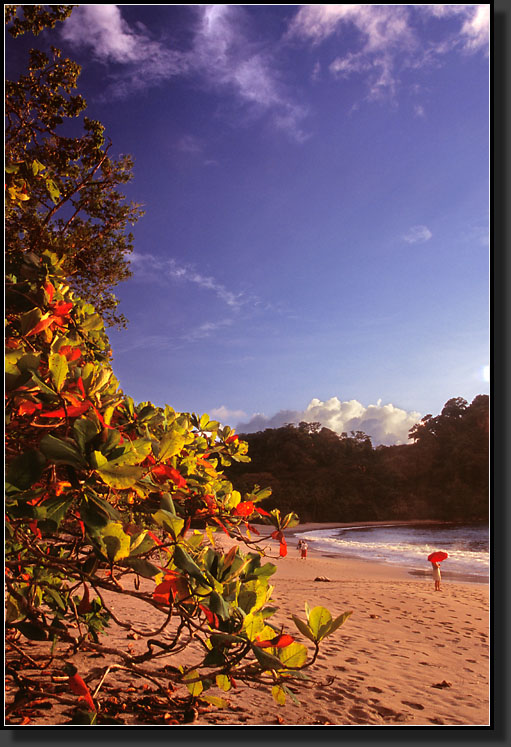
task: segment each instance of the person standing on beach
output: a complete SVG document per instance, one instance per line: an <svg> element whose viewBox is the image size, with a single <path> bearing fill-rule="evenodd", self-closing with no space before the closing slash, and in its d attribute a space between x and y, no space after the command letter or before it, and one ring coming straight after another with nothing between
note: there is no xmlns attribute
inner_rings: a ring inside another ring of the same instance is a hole
<svg viewBox="0 0 511 747"><path fill-rule="evenodd" d="M432 561L431 560L432 564L433 576L435 587L435 591L441 591L441 581L440 562Z"/></svg>
<svg viewBox="0 0 511 747"><path fill-rule="evenodd" d="M308 546L306 542L307 541L302 540L301 543L301 559L306 559Z"/></svg>

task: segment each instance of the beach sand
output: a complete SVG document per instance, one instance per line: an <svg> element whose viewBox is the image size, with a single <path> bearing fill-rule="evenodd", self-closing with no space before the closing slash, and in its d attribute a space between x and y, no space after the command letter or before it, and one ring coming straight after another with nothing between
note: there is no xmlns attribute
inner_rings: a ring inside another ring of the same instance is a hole
<svg viewBox="0 0 511 747"><path fill-rule="evenodd" d="M277 559L278 545L273 540L265 543L278 570L270 581L275 587L273 596L279 611L271 620L313 650L312 644L299 633L291 619L291 613L305 620L304 604L326 606L334 617L348 610L354 611L344 625L322 643L316 664L306 671L311 678L302 686L293 687L299 706L289 700L281 707L272 699L269 689L241 683L226 694L212 688L207 694L222 696L230 703L224 710L199 708L198 718L190 726L348 725L353 726L472 726L489 724L489 597L487 584L443 581L441 592L435 592L432 577L414 578L402 567L322 554L309 550L307 560L300 560L293 532L287 532L289 553L285 558ZM129 632L112 624L102 642L109 647L145 651L145 640L134 640ZM116 614L132 621L134 628L147 625L147 609L127 606L123 597L112 603ZM38 723L58 723L57 710ZM98 660L82 657L83 667L98 666ZM188 649L177 657L189 664L190 653ZM222 536L222 545L226 550L233 541ZM299 525L300 532L318 525ZM316 581L322 576L329 581Z"/></svg>
<svg viewBox="0 0 511 747"><path fill-rule="evenodd" d="M274 597L279 611L271 620L284 625L301 643L310 644L297 630L290 618L292 613L305 620L304 604L325 606L334 617L350 609L354 612L337 632L323 642L316 664L309 671L310 681L295 691L300 706L289 700L283 707L273 704L266 691L251 687L228 693L229 701L243 708L237 715L219 712L201 723L260 725L387 725L391 726L468 725L489 725L489 624L488 585L442 581L442 591L435 592L432 577L416 579L402 567L316 553L309 548L307 560L301 560L290 532L288 557L274 561L278 569L271 582L275 585ZM302 532L320 525L311 524L298 527ZM314 581L324 576L330 581Z"/></svg>

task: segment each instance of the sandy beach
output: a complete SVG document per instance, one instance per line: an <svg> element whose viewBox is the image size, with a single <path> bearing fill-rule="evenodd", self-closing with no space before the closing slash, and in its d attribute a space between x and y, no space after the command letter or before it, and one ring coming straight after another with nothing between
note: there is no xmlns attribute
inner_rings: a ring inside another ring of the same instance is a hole
<svg viewBox="0 0 511 747"><path fill-rule="evenodd" d="M431 577L418 580L399 567L347 558L320 555L309 550L306 561L299 558L292 532L288 532L289 554L276 562L278 570L271 580L275 585L274 596L280 612L272 619L286 624L286 629L306 644L290 619L291 613L305 619L304 604L325 606L335 616L352 609L354 613L333 636L325 640L315 666L309 670L311 681L295 693L301 705L290 702L280 708L268 698L268 693L252 688L248 699L246 688L228 698L235 705L244 705L237 715L219 712L200 721L204 723L262 725L414 725L489 725L489 622L488 587L484 584L443 582L441 592L435 593ZM298 527L303 531L319 526L308 524ZM330 581L314 581L324 576Z"/></svg>
<svg viewBox="0 0 511 747"><path fill-rule="evenodd" d="M291 613L305 619L304 604L325 606L335 616L349 610L354 612L337 632L323 642L316 664L308 670L310 681L293 689L301 704L297 705L289 699L283 707L274 702L268 689L241 683L227 694L211 689L210 694L223 696L229 703L228 708L199 707L197 719L189 726L276 726L280 725L357 726L484 726L489 724L489 593L486 584L443 581L441 592L435 592L432 577L414 577L401 567L309 552L306 560L299 559L293 530L287 533L289 553L285 558L274 559L278 553L277 542L267 542L271 562L278 566L273 578L275 603L279 610L272 620L312 649L312 644L299 633L291 619ZM141 652L145 650L145 640L112 623L101 643L112 648ZM134 629L142 629L149 624L145 605L125 607L125 598L111 599L113 611L122 619L131 621ZM99 661L91 653L78 654L84 678ZM43 716L40 724L59 724L58 709ZM189 664L192 651L188 649L168 662ZM226 550L233 541L223 536L221 542ZM299 532L318 525L300 525ZM107 694L108 688L104 688L97 701ZM98 683L90 679L91 690Z"/></svg>

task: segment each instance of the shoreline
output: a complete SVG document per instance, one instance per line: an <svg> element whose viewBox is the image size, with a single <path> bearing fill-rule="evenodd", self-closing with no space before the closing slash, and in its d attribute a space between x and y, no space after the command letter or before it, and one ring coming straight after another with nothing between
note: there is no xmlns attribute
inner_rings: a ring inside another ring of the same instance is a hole
<svg viewBox="0 0 511 747"><path fill-rule="evenodd" d="M297 548L289 547L287 556L277 559L278 543L270 539L268 560L278 567L271 579L278 611L271 621L307 645L307 641L298 633L291 619L292 613L304 620L304 604L325 606L334 617L348 610L354 611L344 625L323 643L316 665L308 671L311 681L296 691L300 706L288 701L285 706L276 706L268 692L243 686L238 693L229 692L236 713L219 713L200 720L197 725L228 725L415 726L489 726L489 584L458 579L448 580L436 594L432 575L413 576L406 567L376 561L310 551L306 560L299 559ZM311 526L303 524L285 531L287 539Z"/></svg>
<svg viewBox="0 0 511 747"><path fill-rule="evenodd" d="M428 526L451 526L457 524L462 524L466 522L457 522L438 520L423 519L421 520L399 520L352 522L305 522L289 529L284 529L283 532L287 540L305 532L324 529L345 529L367 527ZM327 558L338 558L371 565L380 565L388 570L397 568L405 571L407 578L413 577L426 579L431 577L431 571L408 567L404 564L394 563L388 561L368 558L349 554L331 553L325 550L317 550L309 543L308 556L321 556ZM490 579L479 575L442 568L442 579L450 583L467 583L488 586ZM267 525L255 525L262 533L268 529Z"/></svg>

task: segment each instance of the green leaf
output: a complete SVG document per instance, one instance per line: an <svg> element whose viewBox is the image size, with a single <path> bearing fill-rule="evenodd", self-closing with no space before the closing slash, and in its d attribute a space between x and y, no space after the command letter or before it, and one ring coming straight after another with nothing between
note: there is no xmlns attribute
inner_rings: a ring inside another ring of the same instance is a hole
<svg viewBox="0 0 511 747"><path fill-rule="evenodd" d="M347 611L342 614L331 622L329 629L326 635L330 635L342 625L343 625L350 615L353 614L353 611Z"/></svg>
<svg viewBox="0 0 511 747"><path fill-rule="evenodd" d="M56 464L67 464L77 468L82 468L87 466L79 451L71 443L57 438L49 434L45 434L40 442L40 448L48 460Z"/></svg>
<svg viewBox="0 0 511 747"><path fill-rule="evenodd" d="M59 608L65 612L67 608L63 600L61 595L54 589L50 587L45 589L45 593L53 599Z"/></svg>
<svg viewBox="0 0 511 747"><path fill-rule="evenodd" d="M247 636L249 640L253 641L257 636L264 628L264 622L261 614L257 612L247 614L243 622L243 630Z"/></svg>
<svg viewBox="0 0 511 747"><path fill-rule="evenodd" d="M272 688L272 696L275 701L280 705L284 705L286 701L286 694L282 686L278 685L274 685Z"/></svg>
<svg viewBox="0 0 511 747"><path fill-rule="evenodd" d="M314 635L306 623L304 622L296 616L292 615L292 619L298 629L305 637L314 642L316 641Z"/></svg>
<svg viewBox="0 0 511 747"><path fill-rule="evenodd" d="M211 585L204 575L199 567L179 544L175 548L173 558L174 562L178 568L187 572L191 576L198 580L203 586L211 587Z"/></svg>
<svg viewBox="0 0 511 747"><path fill-rule="evenodd" d="M219 688L225 692L227 692L232 689L232 684L229 677L223 674L216 675L216 683Z"/></svg>
<svg viewBox="0 0 511 747"><path fill-rule="evenodd" d="M258 661L258 663L262 666L264 670L278 670L283 668L281 661L276 657L268 653L263 649L257 646L253 646L252 649L255 656Z"/></svg>
<svg viewBox="0 0 511 747"><path fill-rule="evenodd" d="M201 696L200 700L208 703L219 708L225 708L229 706L229 702L220 697L208 695L204 696Z"/></svg>
<svg viewBox="0 0 511 747"><path fill-rule="evenodd" d="M170 533L173 539L176 540L183 528L184 524L184 519L171 514L164 510L159 509L152 517L156 523Z"/></svg>
<svg viewBox="0 0 511 747"><path fill-rule="evenodd" d="M112 563L128 557L130 548L130 536L125 533L121 522L108 522L98 533L98 538L103 551L106 556Z"/></svg>
<svg viewBox="0 0 511 747"><path fill-rule="evenodd" d="M130 567L137 574L145 578L153 578L161 573L161 570L156 566L147 560L142 558L132 558L130 557L126 559L126 565Z"/></svg>
<svg viewBox="0 0 511 747"><path fill-rule="evenodd" d="M318 642L328 634L332 620L330 612L325 607L317 606L311 610L308 621L309 627L314 636L315 641Z"/></svg>
<svg viewBox="0 0 511 747"><path fill-rule="evenodd" d="M46 169L46 166L41 163L36 159L34 159L32 163L32 172L34 176L36 176L42 171Z"/></svg>
<svg viewBox="0 0 511 747"><path fill-rule="evenodd" d="M43 513L40 518L41 524L40 528L49 531L53 531L58 528L67 511L73 502L73 498L57 497L46 500L41 507L37 507L35 513L37 519L39 510Z"/></svg>
<svg viewBox="0 0 511 747"><path fill-rule="evenodd" d="M217 614L224 621L229 619L230 613L229 606L221 596L214 590L209 596L209 608L212 612Z"/></svg>
<svg viewBox="0 0 511 747"><path fill-rule="evenodd" d="M11 463L8 469L6 478L9 483L20 490L27 490L39 479L43 471L46 461L42 453L34 448L16 457Z"/></svg>
<svg viewBox="0 0 511 747"><path fill-rule="evenodd" d="M60 197L60 191L57 186L53 180L49 178L45 180L47 190L52 200L56 204Z"/></svg>
<svg viewBox="0 0 511 747"><path fill-rule="evenodd" d="M34 623L28 621L24 621L19 623L15 626L25 637L31 640L47 640L47 633Z"/></svg>
<svg viewBox="0 0 511 747"><path fill-rule="evenodd" d="M175 431L171 431L164 435L160 442L159 449L158 458L163 461L168 459L180 452L185 444L185 437Z"/></svg>
<svg viewBox="0 0 511 747"><path fill-rule="evenodd" d="M87 444L99 433L100 427L93 421L86 417L82 417L74 421L73 426L73 430L75 437L75 439L82 453L85 453Z"/></svg>
<svg viewBox="0 0 511 747"><path fill-rule="evenodd" d="M286 667L293 668L301 667L306 661L308 656L308 652L306 647L299 643L295 642L290 644L290 645L278 650L278 655L280 660Z"/></svg>
<svg viewBox="0 0 511 747"><path fill-rule="evenodd" d="M133 487L137 480L141 478L144 473L144 469L137 466L132 466L110 467L108 464L96 470L99 475L108 486L115 488L128 488Z"/></svg>
<svg viewBox="0 0 511 747"><path fill-rule="evenodd" d="M203 691L203 684L200 679L197 670L193 670L182 677L183 681L189 691L193 697L199 696Z"/></svg>
<svg viewBox="0 0 511 747"><path fill-rule="evenodd" d="M238 605L244 612L248 614L252 610L256 604L257 600L256 592L242 589L238 595Z"/></svg>

